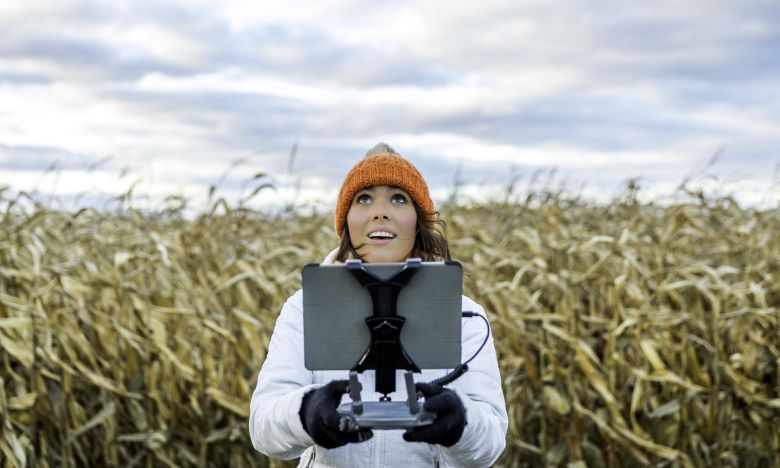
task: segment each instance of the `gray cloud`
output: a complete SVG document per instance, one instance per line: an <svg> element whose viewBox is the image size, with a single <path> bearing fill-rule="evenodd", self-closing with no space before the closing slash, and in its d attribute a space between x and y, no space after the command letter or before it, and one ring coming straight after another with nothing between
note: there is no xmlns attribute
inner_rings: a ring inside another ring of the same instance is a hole
<svg viewBox="0 0 780 468"><path fill-rule="evenodd" d="M40 171L42 172L48 169L79 168L85 168L98 162L98 159L93 159L81 154L76 154L56 147L34 146L16 146L0 144L0 164L5 170L12 171L21 170Z"/></svg>

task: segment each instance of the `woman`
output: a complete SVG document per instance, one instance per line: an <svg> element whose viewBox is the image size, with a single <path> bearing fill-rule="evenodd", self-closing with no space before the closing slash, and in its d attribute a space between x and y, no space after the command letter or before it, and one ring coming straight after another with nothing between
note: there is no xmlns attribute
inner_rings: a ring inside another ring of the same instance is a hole
<svg viewBox="0 0 780 468"><path fill-rule="evenodd" d="M361 467L366 466L459 466L480 467L492 465L504 449L507 426L507 416L492 338L470 363L468 372L447 387L430 384L417 384L426 398L424 410L437 414L434 423L409 430L352 430L341 425L336 409L347 391L346 371L309 371L304 367L302 292L298 291L284 305L277 321L251 403L249 429L254 448L268 456L286 459L301 457L299 466ZM371 263L402 262L407 258L417 257L427 261L450 260L448 243L437 227L438 223L426 183L417 169L387 145L379 143L348 173L340 190L335 217L335 229L341 239L340 246L328 255L322 263L340 263L354 257ZM481 321L464 317L462 324L462 356L466 360L477 351L487 332ZM377 401L380 395L374 392L374 370L360 374L364 401ZM428 382L445 375L447 371L424 369L415 381ZM462 310L485 314L480 306L464 295ZM402 401L406 396L400 391L390 394L392 401ZM399 374L396 388L405 389Z"/></svg>

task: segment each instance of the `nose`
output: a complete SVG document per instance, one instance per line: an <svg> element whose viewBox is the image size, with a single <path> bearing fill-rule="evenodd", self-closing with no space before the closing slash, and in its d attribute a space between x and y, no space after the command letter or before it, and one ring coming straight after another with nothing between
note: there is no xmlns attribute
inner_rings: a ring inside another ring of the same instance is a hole
<svg viewBox="0 0 780 468"><path fill-rule="evenodd" d="M372 217L375 220L383 219L388 221L390 218L389 213L390 215L389 207L387 203L383 201L379 201L372 204L373 208Z"/></svg>

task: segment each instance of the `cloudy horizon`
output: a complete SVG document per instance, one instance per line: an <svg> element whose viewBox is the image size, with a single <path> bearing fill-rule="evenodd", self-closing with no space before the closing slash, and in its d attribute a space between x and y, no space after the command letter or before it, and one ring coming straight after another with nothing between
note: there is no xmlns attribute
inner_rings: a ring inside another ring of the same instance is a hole
<svg viewBox="0 0 780 468"><path fill-rule="evenodd" d="M512 182L527 188L541 172L596 199L610 199L635 178L648 198L667 196L688 177L754 206L776 206L780 201L780 50L780 7L764 0L631 3L580 1L575 9L563 1L487 1L459 4L438 1L407 3L355 1L262 3L191 1L147 1L31 0L0 4L0 23L4 38L0 46L0 183L16 191L33 191L72 208L132 190L155 201L177 194L199 203L215 185L222 196L235 201L269 180L278 188L253 197L254 206L334 198L345 172L376 142L384 141L418 165L440 203L457 187L464 198L500 193Z"/></svg>

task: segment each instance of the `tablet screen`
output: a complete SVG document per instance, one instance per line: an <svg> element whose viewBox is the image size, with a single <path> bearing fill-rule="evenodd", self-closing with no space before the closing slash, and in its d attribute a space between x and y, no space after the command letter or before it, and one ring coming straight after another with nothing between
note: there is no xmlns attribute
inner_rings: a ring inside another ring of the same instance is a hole
<svg viewBox="0 0 780 468"><path fill-rule="evenodd" d="M304 355L306 368L310 370L348 370L354 367L370 345L370 334L365 318L372 316L372 301L369 293L343 264L333 265L310 264L304 267L302 273L304 313ZM457 262L423 262L422 266L398 295L397 314L406 319L400 335L402 345L413 362L422 369L451 369L461 363L462 266ZM380 279L391 278L404 267L405 263L377 264L364 263L362 267Z"/></svg>

